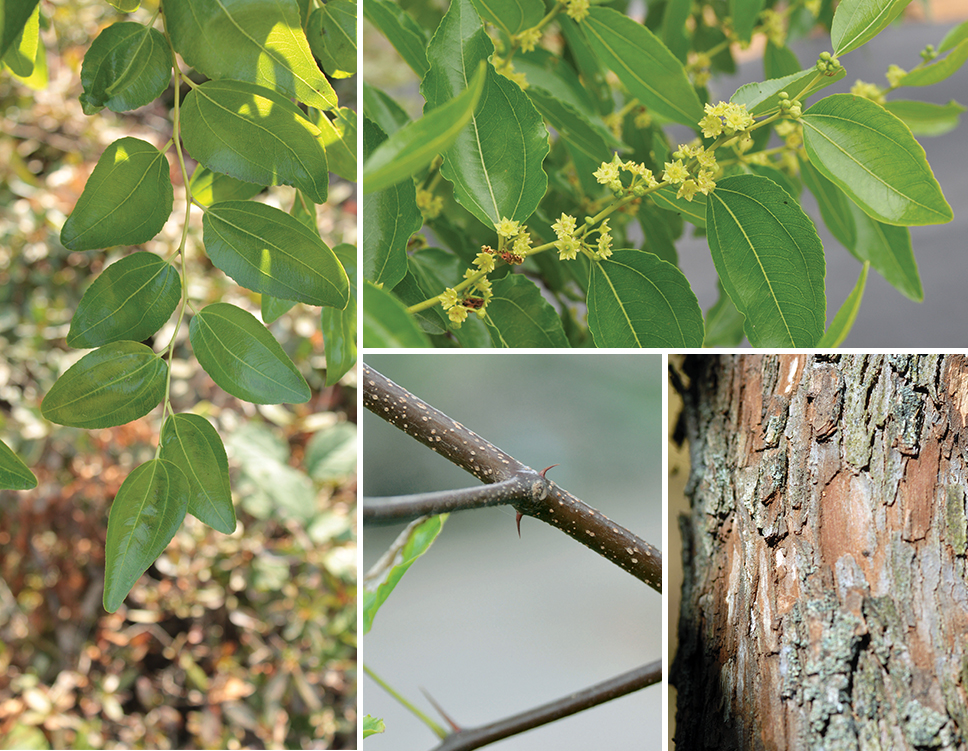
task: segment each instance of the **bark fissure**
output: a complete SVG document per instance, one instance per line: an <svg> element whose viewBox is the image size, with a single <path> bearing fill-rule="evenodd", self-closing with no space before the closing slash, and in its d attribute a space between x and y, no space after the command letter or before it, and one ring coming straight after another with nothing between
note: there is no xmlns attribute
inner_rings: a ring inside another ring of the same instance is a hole
<svg viewBox="0 0 968 751"><path fill-rule="evenodd" d="M968 729L968 523L965 486L968 473L968 364L962 355L809 355L687 356L681 432L688 439L692 466L687 491L693 511L680 521L685 572L677 654L669 677L678 689L677 747L685 749L965 749Z"/></svg>

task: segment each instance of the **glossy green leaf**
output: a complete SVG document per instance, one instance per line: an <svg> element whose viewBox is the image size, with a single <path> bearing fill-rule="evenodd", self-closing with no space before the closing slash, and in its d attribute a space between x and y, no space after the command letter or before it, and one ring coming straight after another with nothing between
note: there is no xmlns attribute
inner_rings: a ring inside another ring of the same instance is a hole
<svg viewBox="0 0 968 751"><path fill-rule="evenodd" d="M181 113L182 136L184 144L192 156L211 170L261 185L287 184L302 189L315 203L325 203L327 196L329 175L326 156L319 129L307 119L300 109L279 93L251 83L225 80L207 82L194 88L185 98Z"/></svg>
<svg viewBox="0 0 968 751"><path fill-rule="evenodd" d="M202 367L224 391L243 400L258 404L303 403L309 400L311 394L308 384L270 332L251 314L231 304L218 302L208 305L192 318L189 329L190 340L197 359Z"/></svg>
<svg viewBox="0 0 968 751"><path fill-rule="evenodd" d="M366 738L372 735L385 732L385 722L381 719L372 717L372 716L368 714L363 717L362 730L363 738Z"/></svg>
<svg viewBox="0 0 968 751"><path fill-rule="evenodd" d="M410 237L422 227L423 219L416 203L416 191L412 181L404 181L392 187L374 194L364 195L362 201L361 226L362 238L362 269L364 279L392 288L403 279L407 271L406 247ZM363 148L364 160L386 137L377 125L364 117L363 138Z"/></svg>
<svg viewBox="0 0 968 751"><path fill-rule="evenodd" d="M728 0L729 15L733 18L733 27L738 38L742 42L749 42L754 28L764 4L764 0Z"/></svg>
<svg viewBox="0 0 968 751"><path fill-rule="evenodd" d="M885 108L900 119L916 135L939 136L958 128L961 113L966 111L966 107L951 99L945 106L927 102L907 100L891 100L885 104Z"/></svg>
<svg viewBox="0 0 968 751"><path fill-rule="evenodd" d="M907 226L944 223L952 220L953 214L926 159L924 150L901 121L882 107L866 99L848 94L835 94L819 101L805 112L801 118L805 147L811 163L826 177L835 183L872 218L888 224Z"/></svg>
<svg viewBox="0 0 968 751"><path fill-rule="evenodd" d="M39 20L40 6L36 6L30 14L26 22L13 42L2 57L3 63L16 75L21 78L29 77L33 72L38 50L41 46L39 34L40 28Z"/></svg>
<svg viewBox="0 0 968 751"><path fill-rule="evenodd" d="M125 137L114 142L103 152L79 199L61 232L61 243L70 250L86 250L122 245L137 245L152 239L162 228L170 215L173 204L173 190L169 173L170 167L165 155L149 143L132 137Z"/></svg>
<svg viewBox="0 0 968 751"><path fill-rule="evenodd" d="M690 202L676 197L678 189L674 186L666 186L650 194L656 205L663 209L674 212L682 216L682 218L699 227L706 227L706 212L707 196L697 193Z"/></svg>
<svg viewBox="0 0 968 751"><path fill-rule="evenodd" d="M22 76L10 69L10 73L24 85L36 91L41 91L47 88L49 79L48 72L46 47L41 41L38 35L38 44L36 45L35 56L31 68L31 72L26 76ZM7 54L9 56L13 50L9 50Z"/></svg>
<svg viewBox="0 0 968 751"><path fill-rule="evenodd" d="M610 8L594 6L589 9L589 15L581 24L589 43L599 56L616 74L633 96L662 117L694 128L704 115L702 105L686 74L682 64L650 30L623 14Z"/></svg>
<svg viewBox="0 0 968 751"><path fill-rule="evenodd" d="M720 180L707 205L707 232L710 249L720 280L736 307L745 317L745 331L752 346L813 347L825 331L825 301L824 290L825 260L822 245L811 222L794 199L769 179L753 175L739 175Z"/></svg>
<svg viewBox="0 0 968 751"><path fill-rule="evenodd" d="M966 20L956 26L946 33L938 47L938 52L942 54L949 51L968 39L968 20Z"/></svg>
<svg viewBox="0 0 968 751"><path fill-rule="evenodd" d="M872 268L884 277L890 284L907 297L917 302L923 301L923 290L908 228L888 225L872 219L851 203L848 208L852 213L857 235L857 240L853 250L855 255L862 261L869 261Z"/></svg>
<svg viewBox="0 0 968 751"><path fill-rule="evenodd" d="M473 6L484 20L502 31L508 38L524 30L537 26L546 12L542 0L472 0Z"/></svg>
<svg viewBox="0 0 968 751"><path fill-rule="evenodd" d="M860 260L854 249L856 244L856 226L851 208L852 203L842 190L818 172L810 162L801 159L800 163L802 179L817 201L825 225L839 242Z"/></svg>
<svg viewBox="0 0 968 751"><path fill-rule="evenodd" d="M365 117L373 122L383 134L384 138L410 122L410 118L406 111L394 100L384 92L370 85L365 80L362 85L363 97L363 106Z"/></svg>
<svg viewBox="0 0 968 751"><path fill-rule="evenodd" d="M60 376L43 399L41 410L44 417L57 424L88 429L113 427L127 423L144 416L160 403L165 393L168 367L164 360L145 345L130 340L110 343L87 354Z"/></svg>
<svg viewBox="0 0 968 751"><path fill-rule="evenodd" d="M350 182L357 182L357 157L356 153L357 117L354 111L344 106L328 112L335 117L331 121L323 111L312 109L309 114L311 120L320 130L320 138L326 152L329 170Z"/></svg>
<svg viewBox="0 0 968 751"><path fill-rule="evenodd" d="M492 284L493 296L486 309L485 320L494 348L536 348L569 347L558 313L543 297L535 282L520 274L510 274Z"/></svg>
<svg viewBox="0 0 968 751"><path fill-rule="evenodd" d="M271 324L277 320L295 306L298 302L281 298L277 298L267 294L260 295L260 306L261 318L265 324Z"/></svg>
<svg viewBox="0 0 968 751"><path fill-rule="evenodd" d="M5 56L21 34L26 24L37 7L39 0L0 0L2 4L2 12L0 12L0 57Z"/></svg>
<svg viewBox="0 0 968 751"><path fill-rule="evenodd" d="M341 310L330 307L323 307L321 315L321 331L323 338L326 363L326 386L333 386L350 370L357 360L357 296L356 287L357 247L347 244L339 244L333 250L346 270L350 282L349 301L345 309Z"/></svg>
<svg viewBox="0 0 968 751"><path fill-rule="evenodd" d="M329 0L320 8L314 9L309 16L306 32L310 48L320 62L324 71L332 78L346 78L355 74L357 63L356 28L357 21L355 0Z"/></svg>
<svg viewBox="0 0 968 751"><path fill-rule="evenodd" d="M176 414L167 418L163 426L160 438L160 458L170 462L182 470L189 485L187 511L204 523L225 534L231 534L236 529L236 517L231 495L227 457L220 436L210 422L203 417L192 414Z"/></svg>
<svg viewBox="0 0 968 751"><path fill-rule="evenodd" d="M744 317L737 309L723 288L721 281L717 280L717 287L719 294L717 301L707 312L705 319L705 331L703 347L721 347L734 348L739 346L745 337L744 326L745 321Z"/></svg>
<svg viewBox="0 0 968 751"><path fill-rule="evenodd" d="M4 442L0 440L0 489L21 490L31 489L37 486L37 478L23 462Z"/></svg>
<svg viewBox="0 0 968 751"><path fill-rule="evenodd" d="M663 42L674 55L683 63L687 61L691 43L691 36L688 22L692 14L693 6L691 0L667 0L662 15L661 26L658 30Z"/></svg>
<svg viewBox="0 0 968 751"><path fill-rule="evenodd" d="M370 631L376 614L405 574L417 559L427 552L439 534L449 514L441 514L409 527L406 541L399 554L399 562L392 566L381 583L373 590L363 589L362 619L363 617L362 633L366 634Z"/></svg>
<svg viewBox="0 0 968 751"><path fill-rule="evenodd" d="M959 69L968 59L968 38L960 43L945 56L927 65L908 72L899 82L899 86L923 86L935 84L949 77Z"/></svg>
<svg viewBox="0 0 968 751"><path fill-rule="evenodd" d="M911 0L842 0L835 11L831 27L831 38L835 55L839 56L858 48L877 35L900 15Z"/></svg>
<svg viewBox="0 0 968 751"><path fill-rule="evenodd" d="M178 273L172 265L150 252L138 252L122 258L103 271L85 292L71 320L71 325L66 340L69 346L77 348L93 348L119 340L143 341L159 330L173 313L181 297L182 286Z"/></svg>
<svg viewBox="0 0 968 751"><path fill-rule="evenodd" d="M654 347L661 348L700 347L703 339L703 318L698 302L685 277L678 268L650 253L629 249L614 251L609 259L592 263L587 299L589 329L597 347Z"/></svg>
<svg viewBox="0 0 968 751"><path fill-rule="evenodd" d="M456 199L490 229L503 218L524 222L533 212L547 190L547 177L541 165L549 150L548 132L541 117L523 91L488 65L481 101L487 103L462 131L444 156L441 175L453 184ZM468 87L481 61L487 61L493 50L493 46L469 0L453 0L428 48L430 68L421 85L421 91L427 101L424 112L429 112L454 98Z"/></svg>
<svg viewBox="0 0 968 751"><path fill-rule="evenodd" d="M247 200L259 194L266 187L256 184L240 180L211 170L199 163L193 172L189 185L193 198L205 207L215 203L233 200Z"/></svg>
<svg viewBox="0 0 968 751"><path fill-rule="evenodd" d="M844 78L846 71L843 67L830 77L819 73L813 67L769 81L751 83L740 87L729 100L735 104L745 104L748 112L756 116L770 114L779 108L780 92L786 92L791 99L798 99L802 102L812 94Z"/></svg>
<svg viewBox="0 0 968 751"><path fill-rule="evenodd" d="M212 205L205 213L203 220L203 236L207 254L215 265L242 286L257 292L309 304L345 308L349 294L349 279L332 250L321 239L318 233L283 211L258 202L231 201Z"/></svg>
<svg viewBox="0 0 968 751"><path fill-rule="evenodd" d="M337 105L337 97L327 79L317 67L301 24L298 4L293 0L166 0L164 7L167 29L175 49L189 65L210 78L246 81L279 91L287 97L294 97L308 106L329 110Z"/></svg>
<svg viewBox="0 0 968 751"><path fill-rule="evenodd" d="M420 170L425 168L440 154L444 153L454 142L473 116L484 87L487 63L481 62L468 88L449 101L400 129L384 141L367 157L362 176L362 187L364 194L381 191L407 179Z"/></svg>
<svg viewBox="0 0 968 751"><path fill-rule="evenodd" d="M182 523L186 512L190 492L188 481L181 469L169 462L161 459L153 459L137 467L125 480L114 499L109 516L105 545L105 584L102 603L106 611L115 612L140 577L165 549Z"/></svg>
<svg viewBox="0 0 968 751"><path fill-rule="evenodd" d="M170 48L164 36L155 29L137 23L119 22L104 29L93 42L85 55L81 71L81 81L84 91L79 97L85 114L92 115L105 107L116 112L136 109L153 101L163 93L171 81L173 61Z"/></svg>
<svg viewBox="0 0 968 751"><path fill-rule="evenodd" d="M366 280L363 291L363 301L361 327L361 339L363 348L410 347L430 347L430 341L420 329L413 317L408 313L406 308L395 296Z"/></svg>
<svg viewBox="0 0 968 751"><path fill-rule="evenodd" d="M406 64L422 79L429 68L426 52L429 40L425 32L397 3L390 0L368 0L363 3L363 16L378 29L400 55Z"/></svg>
<svg viewBox="0 0 968 751"><path fill-rule="evenodd" d="M858 281L839 310L825 333L817 344L817 348L832 348L839 347L849 333L856 318L862 300L868 274L869 262L864 262Z"/></svg>

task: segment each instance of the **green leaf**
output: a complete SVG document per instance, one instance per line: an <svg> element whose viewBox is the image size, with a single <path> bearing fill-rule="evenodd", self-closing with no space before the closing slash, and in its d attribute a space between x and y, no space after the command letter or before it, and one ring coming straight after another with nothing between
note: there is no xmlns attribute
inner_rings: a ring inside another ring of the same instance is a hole
<svg viewBox="0 0 968 751"><path fill-rule="evenodd" d="M0 0L3 4L0 8L0 57L4 57L21 34L25 26L38 5L39 0Z"/></svg>
<svg viewBox="0 0 968 751"><path fill-rule="evenodd" d="M349 297L349 281L345 271L332 251L321 239L318 233L280 209L256 202L232 201L212 205L205 213L203 220L203 236L207 254L215 265L242 286L257 292L313 305L332 306L341 310L346 307Z"/></svg>
<svg viewBox="0 0 968 751"><path fill-rule="evenodd" d="M180 300L182 288L178 273L171 264L149 252L138 252L118 260L98 276L84 294L71 320L71 325L66 340L69 346L77 348L92 348L120 340L143 341L159 330L169 318Z"/></svg>
<svg viewBox="0 0 968 751"><path fill-rule="evenodd" d="M856 226L851 208L852 203L841 189L818 172L810 162L801 159L800 163L802 179L817 201L824 223L836 239L855 256L856 234Z"/></svg>
<svg viewBox="0 0 968 751"><path fill-rule="evenodd" d="M778 46L768 39L763 58L765 79L774 79L795 74L801 71L801 66L794 52L786 46Z"/></svg>
<svg viewBox="0 0 968 751"><path fill-rule="evenodd" d="M831 27L831 40L834 47L834 55L839 56L858 48L873 38L897 18L911 0L842 0L835 11Z"/></svg>
<svg viewBox="0 0 968 751"><path fill-rule="evenodd" d="M707 225L708 241L720 280L736 307L746 317L745 331L752 346L813 347L824 332L825 320L824 276L825 262L822 245L811 222L794 199L769 179L753 175L740 175L720 180L707 205Z"/></svg>
<svg viewBox="0 0 968 751"><path fill-rule="evenodd" d="M364 120L368 119L377 125L384 138L410 122L410 117L402 107L386 93L370 85L364 81L362 86L363 94L363 107L365 116Z"/></svg>
<svg viewBox="0 0 968 751"><path fill-rule="evenodd" d="M112 427L124 424L144 416L160 403L165 393L168 365L146 345L132 341L111 342L87 354L65 372L54 384L43 400L41 410L44 418L61 425L90 429Z"/></svg>
<svg viewBox="0 0 968 751"><path fill-rule="evenodd" d="M272 324L296 305L296 301L277 298L267 294L261 294L260 299L260 312L262 320L266 324Z"/></svg>
<svg viewBox="0 0 968 751"><path fill-rule="evenodd" d="M744 339L744 317L737 309L723 288L721 281L717 280L717 286L719 294L717 301L706 313L703 347L726 347L731 348L738 347Z"/></svg>
<svg viewBox="0 0 968 751"><path fill-rule="evenodd" d="M510 274L492 284L493 296L487 306L485 320L494 348L514 348L529 347L533 348L568 347L568 341L557 313L553 307L543 298L539 289L533 281L520 274Z"/></svg>
<svg viewBox="0 0 968 751"><path fill-rule="evenodd" d="M430 347L430 342L402 303L394 295L366 280L363 292L362 326L361 339L363 348L406 347Z"/></svg>
<svg viewBox="0 0 968 751"><path fill-rule="evenodd" d="M47 88L49 79L48 72L46 46L40 41L38 28L38 42L35 46L35 55L31 66L29 75L25 76L18 75L15 71L10 70L11 74L15 77L24 85L36 91L41 91ZM6 59L13 54L21 54L12 49L7 52ZM20 37L14 43L20 45ZM30 45L25 48L29 50Z"/></svg>
<svg viewBox="0 0 968 751"><path fill-rule="evenodd" d="M733 26L740 42L749 42L760 12L764 4L764 0L728 0L729 15L733 18Z"/></svg>
<svg viewBox="0 0 968 751"><path fill-rule="evenodd" d="M162 459L153 459L139 466L125 479L112 504L109 516L105 545L105 584L102 604L107 612L115 612L140 577L165 549L182 523L186 512L190 492L187 478L179 467Z"/></svg>
<svg viewBox="0 0 968 751"><path fill-rule="evenodd" d="M155 29L137 23L119 22L104 29L93 42L85 55L81 71L81 81L84 91L79 97L85 114L93 115L104 107L116 112L136 109L153 101L165 91L171 80L173 61L170 48L164 36Z"/></svg>
<svg viewBox="0 0 968 751"><path fill-rule="evenodd" d="M0 441L0 489L22 490L31 489L37 486L37 478L23 462L4 442Z"/></svg>
<svg viewBox="0 0 968 751"><path fill-rule="evenodd" d="M327 109L337 106L337 98L330 84L316 65L301 25L298 4L293 0L166 0L164 7L166 26L174 47L189 65L210 78L246 81L279 91L287 97L294 97L308 106Z"/></svg>
<svg viewBox="0 0 968 751"><path fill-rule="evenodd" d="M189 486L187 511L204 523L225 534L234 533L236 526L236 517L231 495L227 457L220 437L209 421L199 415L189 414L171 415L165 422L160 435L160 458L170 462L183 471Z"/></svg>
<svg viewBox="0 0 968 751"><path fill-rule="evenodd" d="M666 186L650 194L656 205L661 208L681 215L683 219L699 227L706 227L706 214L707 196L697 193L690 202L676 197L678 189L673 186Z"/></svg>
<svg viewBox="0 0 968 751"><path fill-rule="evenodd" d="M632 249L614 250L609 259L592 263L587 299L588 309L588 324L596 347L649 347L672 348L701 346L703 338L703 322L701 308L685 277L678 268L650 253Z"/></svg>
<svg viewBox="0 0 968 751"><path fill-rule="evenodd" d="M338 483L357 470L357 426L350 422L339 422L334 425L315 433L306 445L304 464L312 479L324 483Z"/></svg>
<svg viewBox="0 0 968 751"><path fill-rule="evenodd" d="M811 163L826 177L836 184L871 217L884 223L905 226L947 223L954 216L926 159L924 150L901 121L882 107L866 99L848 94L835 94L819 101L805 112L801 118L805 147Z"/></svg>
<svg viewBox="0 0 968 751"><path fill-rule="evenodd" d="M211 170L199 163L193 172L189 185L193 198L205 207L215 203L233 200L248 200L263 191L264 186L240 180Z"/></svg>
<svg viewBox="0 0 968 751"><path fill-rule="evenodd" d="M366 738L372 735L385 732L385 722L381 719L372 717L372 716L368 714L363 717L362 732L363 738Z"/></svg>
<svg viewBox="0 0 968 751"><path fill-rule="evenodd" d="M130 13L136 10L140 5L140 0L108 0L109 3L123 13Z"/></svg>
<svg viewBox="0 0 968 751"><path fill-rule="evenodd" d="M940 105L927 102L907 100L891 100L884 105L886 109L904 122L914 135L939 136L958 128L961 113L966 111L966 107L952 99L945 105Z"/></svg>
<svg viewBox="0 0 968 751"><path fill-rule="evenodd" d="M939 44L938 51L941 54L953 49L964 41L968 39L968 19L959 24L948 32Z"/></svg>
<svg viewBox="0 0 968 751"><path fill-rule="evenodd" d="M39 20L40 6L36 6L32 11L14 41L6 51L2 58L4 64L17 76L21 78L29 77L33 73L38 51L41 47L39 34L40 28Z"/></svg>
<svg viewBox="0 0 968 751"><path fill-rule="evenodd" d="M329 76L337 79L350 77L356 73L357 57L356 34L357 17L355 0L328 0L323 7L314 9L309 17L306 32L310 48L319 60L323 69Z"/></svg>
<svg viewBox="0 0 968 751"><path fill-rule="evenodd" d="M181 112L182 138L186 147L193 157L210 169L238 179L263 185L287 184L302 189L315 203L325 203L327 196L329 175L326 156L319 129L308 120L299 108L280 94L255 84L227 81L209 81L194 88L185 98Z"/></svg>
<svg viewBox="0 0 968 751"><path fill-rule="evenodd" d="M87 250L122 245L137 245L152 239L163 227L173 208L173 190L169 174L170 166L163 153L147 142L126 136L114 142L103 152L79 199L61 232L61 243L70 250Z"/></svg>
<svg viewBox="0 0 968 751"><path fill-rule="evenodd" d="M348 244L340 244L333 249L346 271L350 282L349 301L345 309L340 310L330 307L323 307L321 315L321 331L323 338L326 363L326 385L331 386L336 384L350 369L357 360L357 296L356 287L357 253L356 247Z"/></svg>
<svg viewBox="0 0 968 751"><path fill-rule="evenodd" d="M946 56L927 65L908 72L900 81L898 85L903 86L923 86L935 84L949 77L959 69L968 59L968 38L960 43Z"/></svg>
<svg viewBox="0 0 968 751"><path fill-rule="evenodd" d="M544 4L539 0L472 0L473 6L482 18L502 31L509 38L522 31L537 26L545 12Z"/></svg>
<svg viewBox="0 0 968 751"><path fill-rule="evenodd" d="M681 62L686 63L691 44L690 36L688 34L688 21L692 14L692 0L668 0L662 13L661 30L661 37L663 42L668 48Z"/></svg>
<svg viewBox="0 0 968 751"><path fill-rule="evenodd" d="M483 90L487 64L481 61L469 87L453 99L398 130L385 140L368 156L363 170L362 185L364 194L381 191L407 179L430 164L438 154L444 153L454 142L463 128L470 122Z"/></svg>
<svg viewBox="0 0 968 751"><path fill-rule="evenodd" d="M309 400L311 393L308 384L270 332L251 314L231 304L218 302L208 305L192 318L189 330L191 344L200 365L224 391L236 397L256 404L303 403Z"/></svg>
<svg viewBox="0 0 968 751"><path fill-rule="evenodd" d="M364 195L362 201L361 231L362 235L362 271L365 279L391 288L401 281L407 272L407 262L406 247L410 237L422 227L423 219L416 203L416 191L412 181L405 181L380 192ZM386 137L376 124L364 117L363 136L363 148L364 160Z"/></svg>
<svg viewBox="0 0 968 751"><path fill-rule="evenodd" d="M853 216L857 234L857 238L853 254L863 261L869 261L873 269L879 273L893 286L908 298L917 302L923 301L923 290L908 228L888 225L872 219L851 203L849 208Z"/></svg>
<svg viewBox="0 0 968 751"><path fill-rule="evenodd" d="M850 331L856 318L862 300L868 274L869 263L865 261L858 280L853 289L835 316L830 326L817 344L817 348L835 348L840 346Z"/></svg>
<svg viewBox="0 0 968 751"><path fill-rule="evenodd" d="M408 528L408 536L399 554L399 562L388 571L384 580L373 591L364 588L362 609L363 623L363 635L371 630L374 618L380 608L409 569L417 559L427 552L439 534L449 514L440 514Z"/></svg>
<svg viewBox="0 0 968 751"><path fill-rule="evenodd" d="M445 153L441 175L454 185L455 198L489 228L505 218L524 222L533 212L547 190L547 177L541 165L549 150L548 132L541 117L523 90L488 66L481 102L487 102L459 134L456 141ZM469 87L471 74L493 53L493 46L469 0L453 0L428 49L430 68L421 85L421 91L426 99L425 113L441 106Z"/></svg>
<svg viewBox="0 0 968 751"><path fill-rule="evenodd" d="M390 0L368 0L363 3L363 16L378 29L400 55L406 64L422 79L429 69L426 52L429 40L425 32L397 3ZM370 117L375 119L372 113Z"/></svg>
<svg viewBox="0 0 968 751"><path fill-rule="evenodd" d="M309 114L311 120L321 131L320 139L326 152L329 170L350 182L357 182L356 136L357 132L356 113L349 108L341 107L329 112L336 118L331 121L323 111L312 109Z"/></svg>
<svg viewBox="0 0 968 751"><path fill-rule="evenodd" d="M802 102L813 93L842 79L847 73L843 67L830 77L819 73L813 67L779 78L766 81L747 84L738 88L729 101L735 104L745 104L748 112L756 116L771 114L779 108L780 92L786 92L790 99L798 99Z"/></svg>
<svg viewBox="0 0 968 751"><path fill-rule="evenodd" d="M649 29L621 13L610 8L595 6L590 8L589 15L582 23L587 39L600 58L611 68L634 97L661 116L673 121L694 128L703 116L703 108L695 91L689 81L682 64Z"/></svg>

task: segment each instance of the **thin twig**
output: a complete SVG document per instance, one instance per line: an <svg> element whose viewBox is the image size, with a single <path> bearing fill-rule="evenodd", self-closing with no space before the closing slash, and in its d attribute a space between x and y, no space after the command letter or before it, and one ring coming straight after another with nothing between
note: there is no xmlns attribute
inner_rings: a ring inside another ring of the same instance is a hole
<svg viewBox="0 0 968 751"><path fill-rule="evenodd" d="M590 687L535 708L483 726L465 729L447 736L433 751L470 751L494 742L554 721L660 682L661 678L661 661L657 660Z"/></svg>
<svg viewBox="0 0 968 751"><path fill-rule="evenodd" d="M520 478L513 477L493 484L476 487L401 496L391 496L375 498L363 497L363 519L365 524L388 524L406 521L425 515L435 515L448 512L508 504L517 499L526 500L530 491L530 486L522 482Z"/></svg>
<svg viewBox="0 0 968 751"><path fill-rule="evenodd" d="M364 405L377 415L488 484L514 480L520 490L506 500L520 513L551 524L630 573L661 593L662 555L657 549L519 461L365 364L362 368ZM364 520L369 512L364 502Z"/></svg>

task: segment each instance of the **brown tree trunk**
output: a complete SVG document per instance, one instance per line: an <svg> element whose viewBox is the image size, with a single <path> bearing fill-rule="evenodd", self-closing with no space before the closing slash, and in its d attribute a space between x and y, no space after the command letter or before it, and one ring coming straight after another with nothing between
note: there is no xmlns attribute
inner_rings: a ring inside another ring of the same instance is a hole
<svg viewBox="0 0 968 751"><path fill-rule="evenodd" d="M965 749L968 732L968 597L965 488L968 471L968 360L962 356L747 355L686 357L683 370L687 380L681 424L691 445L690 516L682 518L684 573L678 651L669 678L678 690L676 744L678 749Z"/></svg>

